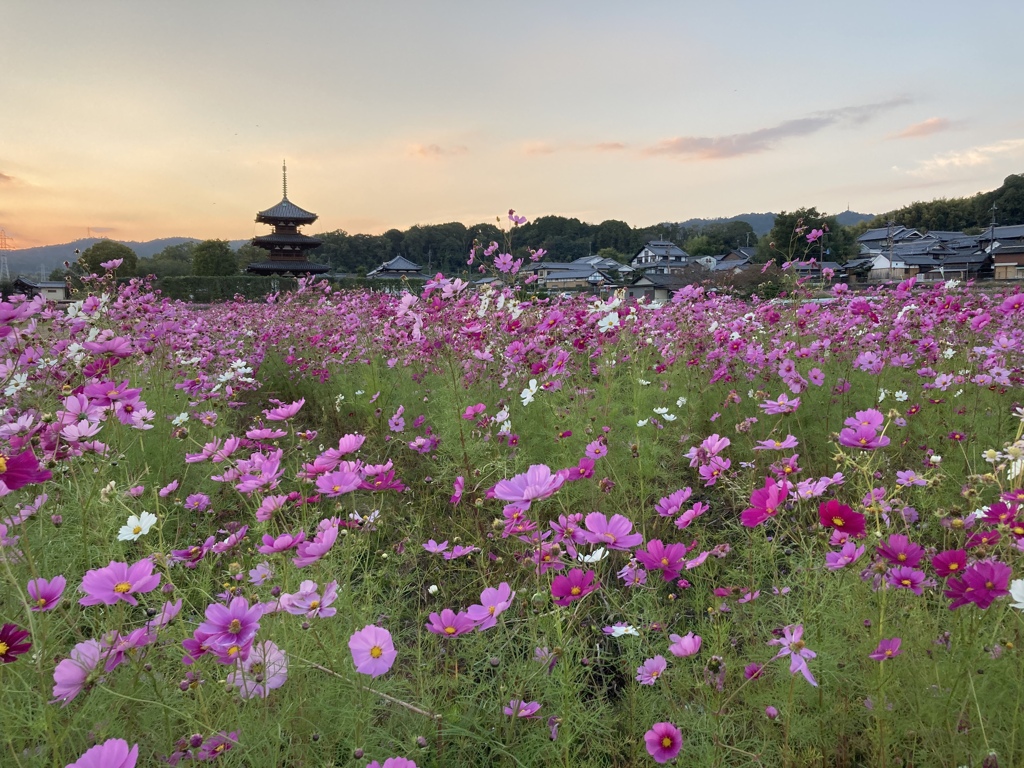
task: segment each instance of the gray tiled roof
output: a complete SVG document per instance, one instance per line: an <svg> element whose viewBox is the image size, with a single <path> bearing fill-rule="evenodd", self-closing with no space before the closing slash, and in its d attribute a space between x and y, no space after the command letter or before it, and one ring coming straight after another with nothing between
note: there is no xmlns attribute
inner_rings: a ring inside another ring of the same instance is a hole
<svg viewBox="0 0 1024 768"><path fill-rule="evenodd" d="M271 223L286 221L294 222L298 224L314 222L318 218L316 214L300 208L285 197L275 206L259 212L256 220L260 222Z"/></svg>
<svg viewBox="0 0 1024 768"><path fill-rule="evenodd" d="M301 275L308 273L315 274L322 274L330 270L329 265L318 264L303 260L288 260L283 259L261 262L249 263L246 272L261 274L279 274L290 273Z"/></svg>

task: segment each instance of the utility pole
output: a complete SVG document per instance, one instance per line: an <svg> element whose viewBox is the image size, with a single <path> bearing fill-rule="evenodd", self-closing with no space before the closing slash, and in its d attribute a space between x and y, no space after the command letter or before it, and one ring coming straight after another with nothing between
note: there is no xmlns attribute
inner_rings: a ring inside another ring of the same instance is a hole
<svg viewBox="0 0 1024 768"><path fill-rule="evenodd" d="M990 234L989 255L993 255L995 245L994 236L994 230L996 223L996 217L997 207L994 202L990 210L992 215L990 226Z"/></svg>

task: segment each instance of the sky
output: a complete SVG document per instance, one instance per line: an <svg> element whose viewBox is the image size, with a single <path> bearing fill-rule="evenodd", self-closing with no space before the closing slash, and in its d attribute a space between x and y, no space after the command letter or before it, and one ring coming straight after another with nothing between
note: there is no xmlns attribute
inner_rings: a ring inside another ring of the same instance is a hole
<svg viewBox="0 0 1024 768"><path fill-rule="evenodd" d="M287 159L289 200L321 217L306 232L375 233L427 223L504 221L509 207L530 218L554 213L596 223L614 218L636 225L816 206L820 211L881 213L914 201L968 195L997 188L1009 173L1024 173L1024 69L1020 57L1024 4L1016 0L860 2L587 0L452 1L234 0L64 0L4 0L0 31L0 224L15 249L70 241L89 235L139 241L171 236L242 239L267 232L254 215L281 200L281 164Z"/></svg>

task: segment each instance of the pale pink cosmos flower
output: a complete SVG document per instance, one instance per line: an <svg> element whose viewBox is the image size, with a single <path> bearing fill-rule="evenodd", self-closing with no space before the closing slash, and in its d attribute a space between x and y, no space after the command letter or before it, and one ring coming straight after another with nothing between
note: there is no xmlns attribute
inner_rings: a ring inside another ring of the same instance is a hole
<svg viewBox="0 0 1024 768"><path fill-rule="evenodd" d="M529 509L532 501L547 498L554 494L565 483L566 477L563 473L553 473L547 465L531 465L526 473L514 476L513 478L499 481L494 488L494 496L499 499L515 503L522 512Z"/></svg>
<svg viewBox="0 0 1024 768"><path fill-rule="evenodd" d="M87 595L78 601L83 607L101 604L112 605L122 600L134 606L138 605L137 600L132 595L149 592L158 587L161 577L159 573L153 574L153 561L145 559L130 566L126 564L113 561L106 567L88 571L83 578L81 588Z"/></svg>
<svg viewBox="0 0 1024 768"><path fill-rule="evenodd" d="M130 747L124 739L109 739L104 742L91 747L74 762L67 765L66 768L135 768L137 761L139 748L137 743ZM113 262L107 262L101 265L107 268L116 268L122 261L118 259Z"/></svg>
<svg viewBox="0 0 1024 768"><path fill-rule="evenodd" d="M386 629L373 625L369 625L351 635L348 643L357 672L370 676L375 678L388 672L393 665L397 657L397 652L394 647L391 635Z"/></svg>
<svg viewBox="0 0 1024 768"><path fill-rule="evenodd" d="M289 404L285 404L272 400L279 407L262 411L269 421L285 421L295 416L305 403L304 398Z"/></svg>
<svg viewBox="0 0 1024 768"><path fill-rule="evenodd" d="M480 604L470 606L467 610L467 614L476 624L476 630L482 631L496 626L496 617L509 608L516 594L506 582L502 582L498 588L487 588L481 593Z"/></svg>
<svg viewBox="0 0 1024 768"><path fill-rule="evenodd" d="M676 634L670 634L669 638L672 643L668 649L671 654L678 657L686 657L691 656L699 652L702 642L702 638L696 635L691 631L684 636L680 636Z"/></svg>
<svg viewBox="0 0 1024 768"><path fill-rule="evenodd" d="M32 601L29 605L31 611L49 611L56 607L60 600L66 585L66 579L59 575L50 580L42 578L33 579L28 582L27 591Z"/></svg>
<svg viewBox="0 0 1024 768"><path fill-rule="evenodd" d="M667 661L663 656L658 655L654 657L646 660L641 666L637 668L636 681L643 685L654 685L660 677L667 667Z"/></svg>
<svg viewBox="0 0 1024 768"><path fill-rule="evenodd" d="M255 644L246 659L238 662L237 668L226 676L226 684L238 687L241 699L266 698L271 690L283 686L288 676L287 656L276 644L268 640Z"/></svg>
<svg viewBox="0 0 1024 768"><path fill-rule="evenodd" d="M528 718L533 718L541 705L535 701L527 702L516 699L512 699L507 706L504 707L504 714L511 717Z"/></svg>
<svg viewBox="0 0 1024 768"><path fill-rule="evenodd" d="M586 516L584 523L587 530L585 534L589 543L603 545L610 549L626 550L643 543L643 535L638 533L630 533L633 526L632 522L627 518L617 513L610 518L599 512L592 512Z"/></svg>
<svg viewBox="0 0 1024 768"><path fill-rule="evenodd" d="M790 670L791 674L800 672L811 685L817 687L817 683L807 664L807 660L816 658L816 653L808 648L802 639L803 631L803 625L787 625L783 630L783 637L767 641L767 644L781 646L780 650L772 660L786 656L790 656L791 662Z"/></svg>

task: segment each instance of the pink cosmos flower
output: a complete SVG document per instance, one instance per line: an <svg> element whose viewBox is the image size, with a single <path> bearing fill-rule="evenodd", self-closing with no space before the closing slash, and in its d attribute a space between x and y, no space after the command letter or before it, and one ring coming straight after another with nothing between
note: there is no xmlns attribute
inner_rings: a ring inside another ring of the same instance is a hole
<svg viewBox="0 0 1024 768"><path fill-rule="evenodd" d="M757 451L770 450L785 450L797 447L799 443L796 437L792 435L788 435L783 441L775 440L767 440L759 441L753 450Z"/></svg>
<svg viewBox="0 0 1024 768"><path fill-rule="evenodd" d="M967 559L965 549L943 551L932 557L932 565L939 577L946 578L957 575L965 570Z"/></svg>
<svg viewBox="0 0 1024 768"><path fill-rule="evenodd" d="M642 543L643 539L642 533L631 534L633 523L627 518L617 513L610 518L599 512L592 512L586 516L584 522L587 529L586 537L589 543L601 545L613 550L627 550Z"/></svg>
<svg viewBox="0 0 1024 768"><path fill-rule="evenodd" d="M66 585L66 579L62 576L57 576L50 580L40 578L29 580L26 590L33 601L28 607L33 611L49 611L56 607L60 600Z"/></svg>
<svg viewBox="0 0 1024 768"><path fill-rule="evenodd" d="M800 405L800 398L790 399L787 394L783 393L775 400L769 400L759 404L759 407L768 415L774 415L790 413L798 409Z"/></svg>
<svg viewBox="0 0 1024 768"><path fill-rule="evenodd" d="M659 654L654 657L646 660L641 666L637 668L636 681L643 685L654 685L668 666L665 658Z"/></svg>
<svg viewBox="0 0 1024 768"><path fill-rule="evenodd" d="M109 739L103 743L90 748L73 763L67 765L66 768L135 768L137 760L139 748L137 744L130 748L125 740L119 739ZM107 269L112 262L108 262L102 265ZM122 261L118 258L116 266Z"/></svg>
<svg viewBox="0 0 1024 768"><path fill-rule="evenodd" d="M676 543L665 546L659 538L648 542L646 550L636 550L635 555L636 559L640 562L649 570L662 570L664 581L671 581L678 577L679 573L684 567L684 562L687 551L686 544Z"/></svg>
<svg viewBox="0 0 1024 768"><path fill-rule="evenodd" d="M555 604L564 607L594 591L598 588L599 584L594 581L595 573L591 570L585 573L579 569L572 569L566 574L557 576L552 580L551 590Z"/></svg>
<svg viewBox="0 0 1024 768"><path fill-rule="evenodd" d="M675 759L681 750L683 742L681 731L668 721L654 724L644 735L645 744L648 752L657 763L662 764L669 762Z"/></svg>
<svg viewBox="0 0 1024 768"><path fill-rule="evenodd" d="M463 476L458 476L453 483L453 493L450 499L450 503L457 506L461 501L463 495L465 482Z"/></svg>
<svg viewBox="0 0 1024 768"><path fill-rule="evenodd" d="M686 657L691 656L699 652L702 642L702 638L696 635L691 631L684 636L680 636L676 634L670 634L669 638L672 643L668 649L671 654L678 657Z"/></svg>
<svg viewBox="0 0 1024 768"><path fill-rule="evenodd" d="M865 553L865 546L857 547L854 542L846 541L839 552L831 552L826 555L826 569L834 571L839 570L853 563Z"/></svg>
<svg viewBox="0 0 1024 768"><path fill-rule="evenodd" d="M527 702L516 699L512 699L507 706L505 706L503 711L505 715L513 717L526 718L533 718L541 705L535 701Z"/></svg>
<svg viewBox="0 0 1024 768"><path fill-rule="evenodd" d="M41 466L32 451L27 450L13 456L0 450L0 496L21 488L26 485L41 483L52 478L52 473Z"/></svg>
<svg viewBox="0 0 1024 768"><path fill-rule="evenodd" d="M258 548L258 552L265 554L271 554L288 551L288 550L296 547L304 541L306 536L305 531L301 531L297 534L283 533L276 538L266 533L262 538L263 544Z"/></svg>
<svg viewBox="0 0 1024 768"><path fill-rule="evenodd" d="M433 612L428 616L429 621L425 626L428 631L446 638L452 638L471 631L476 627L475 623L467 614L462 612L456 613L450 609L444 609L439 613Z"/></svg>
<svg viewBox="0 0 1024 768"><path fill-rule="evenodd" d="M339 535L339 521L332 518L328 518L321 521L313 541L304 541L297 546L297 556L292 561L295 566L301 568L316 562L324 556L334 545Z"/></svg>
<svg viewBox="0 0 1024 768"><path fill-rule="evenodd" d="M908 566L913 567L918 565L924 554L924 548L910 541L907 536L900 534L892 534L887 538L886 542L878 546L878 554L897 566Z"/></svg>
<svg viewBox="0 0 1024 768"><path fill-rule="evenodd" d="M599 439L587 444L585 451L585 456L590 459L595 460L607 455L608 451L608 447L603 440Z"/></svg>
<svg viewBox="0 0 1024 768"><path fill-rule="evenodd" d="M517 475L510 479L499 481L494 488L494 496L499 499L515 503L522 512L529 509L532 501L547 498L554 494L565 482L566 476L560 472L554 474L547 465L531 465L526 473Z"/></svg>
<svg viewBox="0 0 1024 768"><path fill-rule="evenodd" d="M129 566L125 563L111 561L107 567L88 571L83 578L81 588L87 595L78 601L83 607L101 604L111 605L123 600L133 606L139 605L133 594L150 592L158 586L161 576L153 573L153 561L145 559Z"/></svg>
<svg viewBox="0 0 1024 768"><path fill-rule="evenodd" d="M64 707L77 696L93 679L94 674L100 666L105 652L102 645L96 639L91 639L84 642L77 644L71 652L69 658L58 663L54 671L53 701L61 701Z"/></svg>
<svg viewBox="0 0 1024 768"><path fill-rule="evenodd" d="M337 598L337 581L333 581L324 588L323 597L319 594L317 585L314 581L306 580L301 583L299 592L294 594L281 596L281 605L289 613L295 615L304 615L308 618L327 618L336 615L336 609L330 607Z"/></svg>
<svg viewBox="0 0 1024 768"><path fill-rule="evenodd" d="M480 593L480 604L468 606L466 613L476 624L477 631L481 632L494 626L498 623L498 618L512 603L515 598L516 594L504 580L497 588L489 587Z"/></svg>
<svg viewBox="0 0 1024 768"><path fill-rule="evenodd" d="M451 552L445 552L442 557L446 560L452 560L462 556L470 554L479 550L476 546L471 546L455 545Z"/></svg>
<svg viewBox="0 0 1024 768"><path fill-rule="evenodd" d="M925 573L910 566L898 566L890 569L886 575L886 580L891 586L910 590L915 594L919 596L923 594L923 584L925 580Z"/></svg>
<svg viewBox="0 0 1024 768"><path fill-rule="evenodd" d="M245 656L260 625L259 621L263 611L257 606L250 607L248 600L243 597L234 597L227 607L216 602L208 606L205 613L207 619L196 628L196 632L206 637L205 644L221 658L222 663L232 663L237 655Z"/></svg>
<svg viewBox="0 0 1024 768"><path fill-rule="evenodd" d="M226 676L226 684L238 687L241 699L266 698L270 690L282 687L288 678L288 666L286 654L272 641L263 641L254 645L248 657L243 661L239 661L237 668Z"/></svg>
<svg viewBox="0 0 1024 768"><path fill-rule="evenodd" d="M900 648L901 642L901 638L892 638L890 639L882 639L879 643L878 647L868 657L877 661L883 661L892 658L901 654Z"/></svg>
<svg viewBox="0 0 1024 768"><path fill-rule="evenodd" d="M819 520L823 526L830 527L854 537L864 536L866 529L865 515L853 511L851 507L842 504L835 500L829 500L820 504L819 509Z"/></svg>
<svg viewBox="0 0 1024 768"><path fill-rule="evenodd" d="M792 675L800 671L807 681L813 686L817 687L817 683L809 669L806 660L816 658L816 653L808 648L802 639L803 625L789 625L783 628L783 637L767 641L767 644L783 646L772 660L786 656L790 656L791 662L790 671Z"/></svg>
<svg viewBox="0 0 1024 768"><path fill-rule="evenodd" d="M879 435L873 427L867 426L859 426L855 428L847 427L839 432L839 443L843 446L865 450L873 450L886 447L890 444L890 439L883 435Z"/></svg>
<svg viewBox="0 0 1024 768"><path fill-rule="evenodd" d="M785 481L777 482L771 478L766 478L765 487L753 491L751 498L751 506L741 513L741 523L747 527L755 527L766 520L775 516L786 499L788 494L788 485Z"/></svg>
<svg viewBox="0 0 1024 768"><path fill-rule="evenodd" d="M267 419L271 421L285 421L295 416L305 403L304 398L289 404L282 404L278 401L271 401L278 404L278 407L268 410L264 410L263 412Z"/></svg>
<svg viewBox="0 0 1024 768"><path fill-rule="evenodd" d="M393 665L397 657L397 652L394 647L391 635L388 630L374 625L368 625L362 629L352 634L348 643L357 672L370 676L374 678L387 673Z"/></svg>
<svg viewBox="0 0 1024 768"><path fill-rule="evenodd" d="M417 768L416 763L412 760L401 757L390 757L385 760L382 766L376 759L367 764L366 768Z"/></svg>
<svg viewBox="0 0 1024 768"><path fill-rule="evenodd" d="M692 494L692 488L688 487L676 491L666 497L661 498L654 508L660 516L667 517L671 517L680 511L683 504L687 502Z"/></svg>

